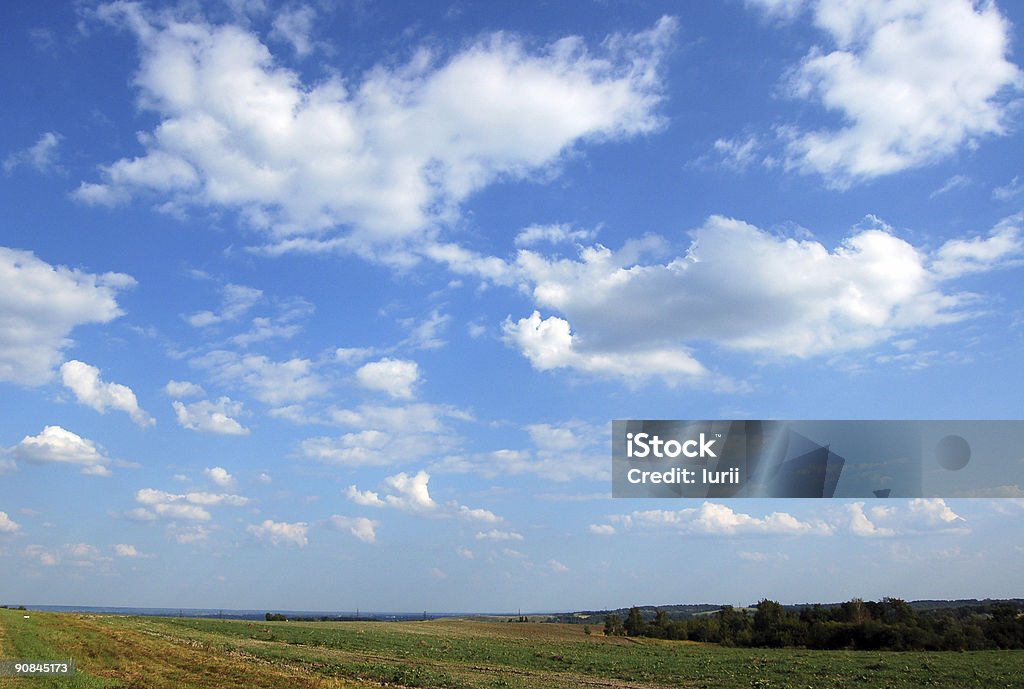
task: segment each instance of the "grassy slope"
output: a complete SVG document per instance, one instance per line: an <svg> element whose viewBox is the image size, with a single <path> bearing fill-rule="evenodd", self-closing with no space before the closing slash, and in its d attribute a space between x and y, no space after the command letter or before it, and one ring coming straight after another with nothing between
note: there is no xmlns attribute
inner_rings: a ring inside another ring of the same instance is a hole
<svg viewBox="0 0 1024 689"><path fill-rule="evenodd" d="M22 621L21 614L0 610L0 646L3 658L21 657L24 648L41 658L73 657L87 676L79 676L80 684L0 679L0 687L82 686L171 687L219 688L224 687L362 687L386 685L462 689L510 687L567 688L684 686L689 687L893 687L1024 687L1024 652L940 653L868 653L724 648L687 643L586 636L580 626L462 620L398 623L277 623L32 613L32 621Z"/></svg>

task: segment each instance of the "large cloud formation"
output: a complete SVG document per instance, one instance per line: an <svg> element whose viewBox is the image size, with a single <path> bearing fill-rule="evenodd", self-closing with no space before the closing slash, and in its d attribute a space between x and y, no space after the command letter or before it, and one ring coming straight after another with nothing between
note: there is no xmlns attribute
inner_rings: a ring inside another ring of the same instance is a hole
<svg viewBox="0 0 1024 689"><path fill-rule="evenodd" d="M341 75L310 85L279 63L257 36L238 26L178 20L168 14L149 15L134 3L116 2L99 7L98 17L133 31L141 47L141 64L135 77L141 107L156 114L160 124L140 137L145 152L102 167L100 182L83 182L74 195L84 203L119 204L140 193L153 192L179 211L191 205L236 208L252 226L269 231L274 251L332 246L369 253L382 242L392 246L453 218L461 201L487 184L503 178L522 178L557 164L563 154L579 141L625 137L651 131L662 124L653 110L659 101L657 68L677 22L665 17L644 33L608 36L599 51L592 52L579 37L569 36L537 49L508 33L493 33L449 56L420 49L404 65L378 65L361 76Z"/></svg>
<svg viewBox="0 0 1024 689"><path fill-rule="evenodd" d="M660 239L628 243L618 252L599 245L577 247L578 257L554 257L522 249L513 263L504 264L496 279L518 283L538 308L532 315L504 322L505 338L541 370L564 368L635 379L659 375L670 381L699 381L710 374L693 356L692 350L703 343L774 357L804 357L866 348L907 331L951 323L970 317L978 295L950 290L949 281L962 275L998 269L1024 257L1024 239L1020 216L1007 217L984 236L950 240L931 252L914 246L873 217L870 227L856 229L834 250L811 238L780 237L737 219L714 215L695 231L686 252L676 253ZM484 274L492 265L483 260L454 268ZM650 254L675 256L655 261ZM543 317L541 310L561 314Z"/></svg>

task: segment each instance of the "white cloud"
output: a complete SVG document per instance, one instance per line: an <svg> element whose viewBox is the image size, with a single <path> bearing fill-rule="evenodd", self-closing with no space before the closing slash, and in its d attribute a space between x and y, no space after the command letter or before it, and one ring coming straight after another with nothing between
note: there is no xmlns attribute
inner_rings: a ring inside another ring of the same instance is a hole
<svg viewBox="0 0 1024 689"><path fill-rule="evenodd" d="M988 271L1014 261L1018 263L1024 256L1024 238L1021 225L1024 220L1024 215L1018 214L1002 220L991 230L986 238L956 239L947 241L938 250L932 263L932 270L943 278L953 278L964 274Z"/></svg>
<svg viewBox="0 0 1024 689"><path fill-rule="evenodd" d="M420 321L409 319L402 324L410 329L410 335L400 344L413 348L430 350L442 348L446 343L440 336L451 320L451 316L441 313L435 308L426 318Z"/></svg>
<svg viewBox="0 0 1024 689"><path fill-rule="evenodd" d="M24 555L31 559L38 559L43 566L54 566L65 564L75 567L92 567L112 559L102 555L97 547L86 543L64 544L60 549L49 549L37 544L28 545L24 550Z"/></svg>
<svg viewBox="0 0 1024 689"><path fill-rule="evenodd" d="M221 397L216 401L204 400L189 404L176 401L172 402L179 425L190 430L229 435L246 435L250 432L233 417L244 413L242 402L235 402L227 397Z"/></svg>
<svg viewBox="0 0 1024 689"><path fill-rule="evenodd" d="M134 545L128 544L115 544L114 549L115 553L118 557L136 559L146 559L151 558L154 556L138 551Z"/></svg>
<svg viewBox="0 0 1024 689"><path fill-rule="evenodd" d="M387 504L380 497L379 493L370 490L360 491L355 485L351 485L346 489L345 494L349 500L359 505L364 506L382 507Z"/></svg>
<svg viewBox="0 0 1024 689"><path fill-rule="evenodd" d="M302 330L302 326L295 324L284 325L275 323L269 318L260 317L252 319L252 330L232 337L230 341L242 347L247 347L254 343L276 338L285 339L290 339Z"/></svg>
<svg viewBox="0 0 1024 689"><path fill-rule="evenodd" d="M23 164L28 165L38 172L43 173L49 172L59 168L57 161L59 157L58 149L64 136L56 132L46 132L31 146L26 149L10 154L3 162L3 168L6 173L11 173L14 169Z"/></svg>
<svg viewBox="0 0 1024 689"><path fill-rule="evenodd" d="M999 201L1009 201L1024 193L1024 184L1019 176L1014 176L1012 180L1005 185L997 187L992 191L992 199Z"/></svg>
<svg viewBox="0 0 1024 689"><path fill-rule="evenodd" d="M920 517L929 525L951 525L965 520L949 507L942 498L918 498L910 500L908 507L911 513Z"/></svg>
<svg viewBox="0 0 1024 689"><path fill-rule="evenodd" d="M36 436L25 436L20 443L8 451L16 458L36 464L59 463L82 465L81 473L86 475L109 476L110 472L107 466L109 459L97 444L59 426L47 426Z"/></svg>
<svg viewBox="0 0 1024 689"><path fill-rule="evenodd" d="M794 17L804 10L810 0L745 0L747 4L757 7L771 16L790 19Z"/></svg>
<svg viewBox="0 0 1024 689"><path fill-rule="evenodd" d="M201 311L185 317L186 322L195 327L207 327L238 319L264 298L262 291L254 288L232 284L227 284L222 290L222 304L219 312Z"/></svg>
<svg viewBox="0 0 1024 689"><path fill-rule="evenodd" d="M929 198L935 198L951 191L968 187L973 183L972 179L968 176L960 174L956 174L947 179L943 184L929 195Z"/></svg>
<svg viewBox="0 0 1024 689"><path fill-rule="evenodd" d="M578 142L624 138L652 131L662 124L654 111L660 101L658 68L676 27L675 19L663 18L647 32L610 35L593 54L579 37L566 37L533 51L511 33L493 33L447 57L419 48L407 64L381 64L368 70L362 79L340 74L310 85L280 65L256 36L237 26L213 26L201 20L173 21L168 15L150 16L136 4L113 3L100 7L97 16L133 30L140 42L141 63L135 78L141 107L154 113L161 122L142 138L145 152L101 168L102 183L83 183L75 195L85 202L115 202L146 190L170 199L171 204L238 209L252 226L267 230L277 243L275 249L337 247L360 251L420 236L426 229L454 219L462 200L495 180L526 177L539 170L550 171ZM342 227L351 228L347 234L328 236Z"/></svg>
<svg viewBox="0 0 1024 689"><path fill-rule="evenodd" d="M804 521L784 512L775 512L759 517L736 511L723 503L705 502L698 508L686 508L678 510L656 510L636 511L628 515L613 515L608 519L627 529L673 529L686 533L728 536L750 534L783 535L827 535L834 532L834 527L821 520Z"/></svg>
<svg viewBox="0 0 1024 689"><path fill-rule="evenodd" d="M182 497L188 502L194 504L210 506L218 506L223 505L236 507L240 507L248 504L249 499L243 496L232 494L201 492L202 491L186 493L184 496L175 496Z"/></svg>
<svg viewBox="0 0 1024 689"><path fill-rule="evenodd" d="M201 525L194 525L188 527L178 528L173 531L174 539L180 544L190 544L202 542L207 540L211 532L209 529Z"/></svg>
<svg viewBox="0 0 1024 689"><path fill-rule="evenodd" d="M475 521L480 521L488 523L499 523L503 521L501 517L488 510L480 508L470 508L466 506L456 506L458 516Z"/></svg>
<svg viewBox="0 0 1024 689"><path fill-rule="evenodd" d="M708 374L703 366L686 351L659 348L611 355L598 352L582 352L577 345L579 338L572 333L569 322L554 315L543 319L537 310L514 323L508 318L503 325L506 341L515 346L529 359L534 368L541 371L554 369L569 368L592 374L616 376L628 379L641 379L653 376L663 376L667 382L681 380L696 380Z"/></svg>
<svg viewBox="0 0 1024 689"><path fill-rule="evenodd" d="M66 544L65 549L69 556L78 559L84 559L95 560L101 557L99 549L91 544L81 543L76 544Z"/></svg>
<svg viewBox="0 0 1024 689"><path fill-rule="evenodd" d="M153 509L158 516L173 520L177 519L193 521L209 521L212 517L211 513L207 510L199 506L176 503L161 503L153 506Z"/></svg>
<svg viewBox="0 0 1024 689"><path fill-rule="evenodd" d="M814 101L843 118L842 128L792 132L788 147L788 164L804 171L822 173L831 185L838 187L934 162L985 136L1006 134L1010 93L1024 85L1021 72L1009 59L1011 27L994 3L976 3L969 0L922 0L851 2L844 0L819 0L813 4L814 23L829 35L835 49L812 48L792 75L793 95Z"/></svg>
<svg viewBox="0 0 1024 689"><path fill-rule="evenodd" d="M343 364L354 364L373 356L376 352L375 348L357 347L351 347L347 348L337 348L335 351L335 360Z"/></svg>
<svg viewBox="0 0 1024 689"><path fill-rule="evenodd" d="M548 561L547 566L553 571L557 573L563 573L569 571L569 567L560 562L553 559Z"/></svg>
<svg viewBox="0 0 1024 689"><path fill-rule="evenodd" d="M170 380L164 387L164 391L167 395L178 399L205 395L205 391L200 385L186 381L182 381Z"/></svg>
<svg viewBox="0 0 1024 689"><path fill-rule="evenodd" d="M534 474L550 481L567 482L581 479L610 480L610 471L607 459L608 430L578 422L570 422L559 424L534 424L524 427L532 442L532 447L527 449L504 449L471 455L449 455L432 466L439 471L455 473L473 472L489 477L513 475Z"/></svg>
<svg viewBox="0 0 1024 689"><path fill-rule="evenodd" d="M133 521L144 522L154 521L158 519L157 515L150 511L144 508L135 508L125 513L125 517Z"/></svg>
<svg viewBox="0 0 1024 689"><path fill-rule="evenodd" d="M526 247L544 243L556 244L569 242L574 243L592 239L594 235L592 231L580 230L573 230L569 224L557 224L555 225L532 225L520 231L515 237L514 242L517 247Z"/></svg>
<svg viewBox="0 0 1024 689"><path fill-rule="evenodd" d="M314 50L314 43L311 37L316 16L316 11L308 5L300 5L295 7L286 8L279 12L273 21L271 37L288 42L298 56L303 57L309 55Z"/></svg>
<svg viewBox="0 0 1024 689"><path fill-rule="evenodd" d="M385 478L384 485L393 492L384 497L384 502L391 506L406 510L415 511L431 510L437 507L435 501L430 497L428 487L430 476L426 471L421 471L411 477L404 472Z"/></svg>
<svg viewBox="0 0 1024 689"><path fill-rule="evenodd" d="M713 144L714 151L721 157L723 166L742 171L758 160L760 154L761 144L756 136L748 136L743 140L718 138Z"/></svg>
<svg viewBox="0 0 1024 689"><path fill-rule="evenodd" d="M339 437L316 437L303 440L299 446L300 452L307 457L331 464L350 466L377 466L410 462L420 458L446 452L456 446L459 440L447 426L447 419L470 420L469 414L452 407L419 403L400 406L364 405L354 409L333 409L330 413L331 420L335 423L356 429Z"/></svg>
<svg viewBox="0 0 1024 689"><path fill-rule="evenodd" d="M560 313L544 318L539 309L525 319L505 321L506 342L518 348L538 370L569 368L588 373L637 380L656 376L668 382L713 383L719 389L733 385L728 379L704 368L691 352L703 342L761 355L806 357L869 347L912 330L957 322L971 316L979 295L945 289L945 283L963 274L1012 265L1024 256L1020 215L1002 220L985 239L951 239L930 254L893 234L892 229L873 216L832 251L812 238L795 239L774 235L741 221L714 215L693 233L686 251L672 251L663 240L648 237L641 243L629 242L616 252L599 245L581 248L577 259L544 256L524 249L508 269L539 308ZM674 255L672 259L652 260L647 254Z"/></svg>
<svg viewBox="0 0 1024 689"><path fill-rule="evenodd" d="M337 515L330 516L329 524L335 529L344 531L346 530L358 539L366 543L374 543L376 540L376 529L379 525L379 522L367 518L359 517L345 517Z"/></svg>
<svg viewBox="0 0 1024 689"><path fill-rule="evenodd" d="M461 546L456 549L456 553L461 557L468 560L472 560L475 559L475 555L472 550Z"/></svg>
<svg viewBox="0 0 1024 689"><path fill-rule="evenodd" d="M0 533L13 533L17 531L21 528L19 524L13 521L6 512L0 510Z"/></svg>
<svg viewBox="0 0 1024 689"><path fill-rule="evenodd" d="M268 541L274 545L292 545L303 547L308 544L307 534L308 530L308 524L304 522L291 523L283 522L277 522L267 519L259 525L248 525L247 530L259 539Z"/></svg>
<svg viewBox="0 0 1024 689"><path fill-rule="evenodd" d="M378 361L368 363L357 369L355 374L357 382L366 389L382 391L397 399L410 399L414 398L413 387L420 378L419 368L417 362L386 357Z"/></svg>
<svg viewBox="0 0 1024 689"><path fill-rule="evenodd" d="M135 501L147 507L135 509L127 515L135 521L150 521L158 517L171 520L210 521L213 515L205 508L221 506L241 507L249 503L248 497L231 494L217 494L199 491L178 494L150 488L142 488L135 493Z"/></svg>
<svg viewBox="0 0 1024 689"><path fill-rule="evenodd" d="M212 481L219 486L226 488L229 488L233 486L235 481L233 476L225 469L221 467L214 467L210 468L206 468L203 473Z"/></svg>
<svg viewBox="0 0 1024 689"><path fill-rule="evenodd" d="M402 473L384 478L381 492L361 490L355 485L350 485L344 492L347 499L358 505L381 508L392 508L416 514L446 517L457 517L492 524L503 522L501 517L486 509L469 507L453 501L443 506L438 504L429 493L430 474L424 470L414 475Z"/></svg>
<svg viewBox="0 0 1024 689"><path fill-rule="evenodd" d="M155 419L140 408L135 394L128 386L101 380L98 368L77 360L71 360L63 364L60 369L63 385L72 391L79 402L88 406L101 413L105 413L108 408L125 411L138 426L145 427L155 425Z"/></svg>
<svg viewBox="0 0 1024 689"><path fill-rule="evenodd" d="M873 536L891 536L895 535L895 531L891 528L885 527L879 527L868 518L864 511L865 502L856 502L845 506L850 518L849 527L850 531L856 535L872 537ZM881 513L875 513L876 518L884 518L885 515Z"/></svg>
<svg viewBox="0 0 1024 689"><path fill-rule="evenodd" d="M523 541L524 539L522 535L516 532L510 531L504 531L496 529L490 529L492 530L478 532L475 537L478 540L505 541Z"/></svg>
<svg viewBox="0 0 1024 689"><path fill-rule="evenodd" d="M966 532L966 520L952 510L942 498L924 499L926 498L910 499L905 504L877 506L870 509L870 519L865 512L865 502L856 502L843 506L849 530L855 535L869 537L888 537L937 531Z"/></svg>
<svg viewBox="0 0 1024 689"><path fill-rule="evenodd" d="M0 380L25 385L39 385L49 381L64 349L73 343L67 337L76 326L93 323L107 323L123 314L116 301L117 292L135 284L134 278L118 273L93 274L61 266L55 267L41 260L30 252L0 247L0 374Z"/></svg>
<svg viewBox="0 0 1024 689"><path fill-rule="evenodd" d="M604 536L610 535L614 535L616 531L615 527L609 524L591 524L588 529L592 534Z"/></svg>
<svg viewBox="0 0 1024 689"><path fill-rule="evenodd" d="M347 433L337 438L325 437L309 438L300 442L300 450L305 456L327 463L348 466L371 466L391 464L401 459L410 459L397 452L401 447L408 446L415 450L416 446L415 440L396 439L386 432L375 430L365 430L354 433Z"/></svg>
<svg viewBox="0 0 1024 689"><path fill-rule="evenodd" d="M45 566L55 566L60 563L60 558L57 552L49 550L38 544L33 544L26 547L23 552L25 556L31 559L38 559L41 564Z"/></svg>
<svg viewBox="0 0 1024 689"><path fill-rule="evenodd" d="M243 355L224 350L216 350L192 361L196 365L207 369L215 380L232 385L244 386L259 400L268 404L277 405L304 401L324 394L329 387L316 371L314 363L308 359L294 358L286 361L276 362L263 355Z"/></svg>

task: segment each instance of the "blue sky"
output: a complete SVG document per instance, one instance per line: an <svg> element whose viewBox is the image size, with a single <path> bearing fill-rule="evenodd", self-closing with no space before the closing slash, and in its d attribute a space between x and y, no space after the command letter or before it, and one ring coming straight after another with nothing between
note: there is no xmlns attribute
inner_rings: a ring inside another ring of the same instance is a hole
<svg viewBox="0 0 1024 689"><path fill-rule="evenodd" d="M611 500L609 422L616 418L1020 419L1024 178L1020 7L1009 3L756 0L716 3L475 4L293 3L235 0L221 3L3 6L0 281L0 599L8 603L265 608L492 611L590 608L678 602L1016 596L1024 560L1024 490L997 481L970 498L863 502Z"/></svg>

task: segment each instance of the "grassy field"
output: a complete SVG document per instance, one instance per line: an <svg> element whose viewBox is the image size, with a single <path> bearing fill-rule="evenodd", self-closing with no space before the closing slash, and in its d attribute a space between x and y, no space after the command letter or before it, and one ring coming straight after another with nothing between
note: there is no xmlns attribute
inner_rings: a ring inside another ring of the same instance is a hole
<svg viewBox="0 0 1024 689"><path fill-rule="evenodd" d="M431 687L459 689L512 687L594 689L604 687L809 688L1024 687L1024 652L898 653L736 649L691 643L585 635L582 626L461 620L391 623L355 622L330 623L258 622L41 613L0 610L0 658L34 660L74 659L80 671L72 678L0 678L0 687L246 688Z"/></svg>

